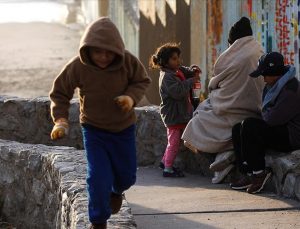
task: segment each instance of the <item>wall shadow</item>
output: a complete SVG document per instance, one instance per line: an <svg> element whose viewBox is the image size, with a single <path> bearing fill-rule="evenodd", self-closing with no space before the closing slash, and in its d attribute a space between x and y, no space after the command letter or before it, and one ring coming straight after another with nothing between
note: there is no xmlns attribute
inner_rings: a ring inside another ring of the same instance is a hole
<svg viewBox="0 0 300 229"><path fill-rule="evenodd" d="M163 44L167 42L180 42L180 47L182 52L181 56L184 65L190 65L190 6L184 1L180 1L176 0L176 14L173 13L169 5L166 3L166 26L163 25L160 20L157 13L155 13L155 24L140 11L140 26L139 49L139 56L141 61L146 67L150 76L152 79L152 83L149 88L146 94L146 97L150 103L154 104L159 105L160 101L158 85L159 74L159 70L151 70L148 68L149 64L149 59L151 55L155 52L156 48Z"/></svg>

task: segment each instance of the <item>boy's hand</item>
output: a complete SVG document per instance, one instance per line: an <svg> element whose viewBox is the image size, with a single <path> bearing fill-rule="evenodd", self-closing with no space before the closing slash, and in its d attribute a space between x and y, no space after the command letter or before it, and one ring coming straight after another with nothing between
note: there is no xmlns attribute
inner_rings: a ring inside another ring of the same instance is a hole
<svg viewBox="0 0 300 229"><path fill-rule="evenodd" d="M133 107L134 103L133 99L129 96L125 95L121 95L121 96L116 97L114 100L118 106L122 109L123 112L129 112Z"/></svg>
<svg viewBox="0 0 300 229"><path fill-rule="evenodd" d="M68 134L69 125L68 124L67 120L63 118L61 118L56 121L51 133L51 139L54 140L62 138L66 135Z"/></svg>

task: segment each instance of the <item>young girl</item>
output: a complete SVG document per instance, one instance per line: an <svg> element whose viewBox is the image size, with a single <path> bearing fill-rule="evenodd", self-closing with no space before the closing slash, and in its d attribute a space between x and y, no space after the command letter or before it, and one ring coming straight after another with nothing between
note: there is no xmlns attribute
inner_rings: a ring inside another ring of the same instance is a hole
<svg viewBox="0 0 300 229"><path fill-rule="evenodd" d="M177 43L166 43L157 49L154 55L150 59L150 68L160 68L159 88L160 98L161 96L160 113L167 130L168 143L163 157L160 166L163 170L163 177L182 177L185 175L178 168L174 168L173 164L179 149L180 143L181 135L186 125L192 116L193 108L190 96L190 92L195 82L199 81L200 68L196 66L190 68L181 66L180 54L181 52Z"/></svg>

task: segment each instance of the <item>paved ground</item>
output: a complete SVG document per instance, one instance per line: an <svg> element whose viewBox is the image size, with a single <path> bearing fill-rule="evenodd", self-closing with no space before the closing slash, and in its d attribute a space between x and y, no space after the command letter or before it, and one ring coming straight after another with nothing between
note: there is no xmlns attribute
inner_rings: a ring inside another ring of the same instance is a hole
<svg viewBox="0 0 300 229"><path fill-rule="evenodd" d="M139 229L191 229L244 228L258 228L279 229L300 228L300 203L295 201L282 198L278 198L275 194L268 192L264 192L258 195L251 195L244 192L235 191L230 189L227 184L214 185L210 183L210 178L187 174L186 178L179 179L169 178L162 178L159 168L148 168L139 168L137 184L126 192L126 197L131 207Z"/></svg>

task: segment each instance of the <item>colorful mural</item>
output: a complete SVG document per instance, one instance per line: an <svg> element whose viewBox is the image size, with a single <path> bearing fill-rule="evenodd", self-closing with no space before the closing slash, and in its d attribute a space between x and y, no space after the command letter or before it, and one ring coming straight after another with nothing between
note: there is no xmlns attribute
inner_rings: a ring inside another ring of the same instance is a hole
<svg viewBox="0 0 300 229"><path fill-rule="evenodd" d="M223 19L223 15L222 2L221 0L210 0L212 1L207 1L207 14L208 18L207 23L207 51L208 49L207 58L207 74L211 76L212 72L213 66L220 52L220 50L218 46L221 42L223 31L222 23ZM207 79L206 83L207 85L208 81Z"/></svg>
<svg viewBox="0 0 300 229"><path fill-rule="evenodd" d="M103 4L107 9L107 13L118 26L124 38L127 47L138 56L147 64L148 57L149 53L138 49L143 46L146 39L146 47L157 46L157 41L148 40L148 34L144 37L142 31L147 32L145 25L152 29L153 33L158 34L162 37L171 37L168 39L179 39L185 48L184 53L189 54L191 63L199 63L203 71L203 85L207 84L212 75L214 64L217 58L228 46L228 34L232 25L244 15L250 18L254 37L262 44L265 52L274 51L278 51L285 55L285 64L292 64L296 67L298 79L300 66L299 62L300 54L299 43L300 35L299 31L300 17L300 0L189 0L184 1L180 0L134 0L130 1L114 0L98 0L101 11ZM184 6L187 26L191 26L185 31L198 31L192 36L181 36L171 33L182 21L179 8ZM190 11L190 19L188 19L187 11ZM195 14L200 14L205 16L199 16L195 17ZM201 51L194 52L194 48ZM86 2L90 0L82 0L82 2ZM147 24L149 18L151 24Z"/></svg>
<svg viewBox="0 0 300 229"><path fill-rule="evenodd" d="M299 43L300 35L299 31L300 17L300 0L218 0L207 1L207 12L209 12L207 19L208 49L207 57L211 59L207 61L207 68L211 68L213 63L218 55L228 47L227 38L230 27L242 16L248 16L251 20L254 35L264 48L265 52L274 51L279 51L284 55L286 64L291 64L295 65L299 80L299 62L300 54ZM213 43L213 47L208 46ZM218 12L214 11L218 8ZM208 79L212 76L208 75Z"/></svg>

